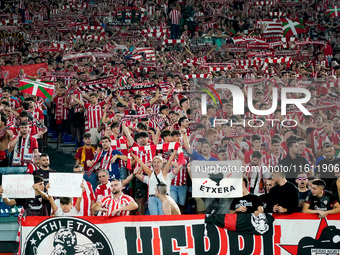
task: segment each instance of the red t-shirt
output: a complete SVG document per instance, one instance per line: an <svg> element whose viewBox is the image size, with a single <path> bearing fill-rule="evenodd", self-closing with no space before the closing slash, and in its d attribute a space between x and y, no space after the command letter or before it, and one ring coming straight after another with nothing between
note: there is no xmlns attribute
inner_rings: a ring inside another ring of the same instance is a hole
<svg viewBox="0 0 340 255"><path fill-rule="evenodd" d="M89 160L93 160L95 156L94 150L91 145L91 148L86 148L85 153L85 160L83 163L82 158L83 147L78 148L75 156L76 157L74 158L79 160L81 165L83 166L85 171L90 169L91 168L87 166L86 161Z"/></svg>

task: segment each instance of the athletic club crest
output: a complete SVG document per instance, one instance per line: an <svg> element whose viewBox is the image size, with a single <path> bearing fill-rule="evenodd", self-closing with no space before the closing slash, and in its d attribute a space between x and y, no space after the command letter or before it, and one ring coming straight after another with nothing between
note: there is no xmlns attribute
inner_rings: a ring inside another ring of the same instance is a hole
<svg viewBox="0 0 340 255"><path fill-rule="evenodd" d="M115 254L108 239L100 229L88 221L79 218L71 217L55 217L45 220L33 229L26 240L24 254L31 255L100 255Z"/></svg>
<svg viewBox="0 0 340 255"><path fill-rule="evenodd" d="M46 73L46 69L44 68L40 68L37 70L37 74L40 75L42 75L45 71Z"/></svg>
<svg viewBox="0 0 340 255"><path fill-rule="evenodd" d="M251 216L251 222L255 229L258 233L263 234L269 230L269 227L267 219L265 214L264 213L260 213L257 218L253 213Z"/></svg>

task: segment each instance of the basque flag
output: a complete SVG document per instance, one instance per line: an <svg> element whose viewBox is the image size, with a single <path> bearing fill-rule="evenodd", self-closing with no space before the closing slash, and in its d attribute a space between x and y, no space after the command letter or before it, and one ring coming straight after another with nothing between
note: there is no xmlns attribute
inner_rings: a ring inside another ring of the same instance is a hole
<svg viewBox="0 0 340 255"><path fill-rule="evenodd" d="M51 99L54 91L54 86L55 85L49 84L53 82L49 81L45 81L43 82L39 81L35 81L27 79L21 79L19 83L19 89L21 92L33 95L40 97Z"/></svg>

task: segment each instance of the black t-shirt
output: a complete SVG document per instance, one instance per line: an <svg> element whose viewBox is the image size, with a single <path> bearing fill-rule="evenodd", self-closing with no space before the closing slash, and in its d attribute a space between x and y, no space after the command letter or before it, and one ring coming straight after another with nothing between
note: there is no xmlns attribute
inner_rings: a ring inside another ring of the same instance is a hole
<svg viewBox="0 0 340 255"><path fill-rule="evenodd" d="M46 186L49 181L49 173L53 172L57 172L56 171L52 169L46 170L44 170L40 168L39 169L34 171L33 174L34 175L42 177L44 180L44 185Z"/></svg>
<svg viewBox="0 0 340 255"><path fill-rule="evenodd" d="M33 198L19 199L15 199L16 203L16 205L21 206L25 209L25 215L28 216L50 216L50 213L51 211L48 206L49 205L49 201L48 200L44 200L40 195Z"/></svg>
<svg viewBox="0 0 340 255"><path fill-rule="evenodd" d="M293 159L290 155L288 155L278 163L284 167L283 169L285 172L287 180L292 181L292 182L295 181L296 176L301 173L305 173L308 168L309 170L310 166L308 161L305 157L299 156Z"/></svg>
<svg viewBox="0 0 340 255"><path fill-rule="evenodd" d="M265 209L267 206L267 204L269 200L269 193L265 193L267 194L261 194L259 197L263 203L263 208Z"/></svg>
<svg viewBox="0 0 340 255"><path fill-rule="evenodd" d="M235 210L240 207L243 206L247 207L247 213L253 213L256 211L257 211L258 206L262 206L263 204L261 200L257 195L251 194L249 193L248 195L238 198L234 198L231 204L230 208L231 210ZM241 211L240 213L242 213Z"/></svg>
<svg viewBox="0 0 340 255"><path fill-rule="evenodd" d="M323 211L332 210L335 203L337 203L337 201L335 197L329 192L328 191L324 191L324 193L322 197L320 198L312 195L312 193L309 194L306 199L306 203L310 204L310 205L309 209L314 210L321 210Z"/></svg>
<svg viewBox="0 0 340 255"><path fill-rule="evenodd" d="M280 186L281 185L276 185L270 189L268 203L266 207L266 212L273 212L273 208L277 203L277 205L287 209L287 213L293 213L298 211L298 203L299 199L298 194L298 189L291 183L287 181L284 185Z"/></svg>

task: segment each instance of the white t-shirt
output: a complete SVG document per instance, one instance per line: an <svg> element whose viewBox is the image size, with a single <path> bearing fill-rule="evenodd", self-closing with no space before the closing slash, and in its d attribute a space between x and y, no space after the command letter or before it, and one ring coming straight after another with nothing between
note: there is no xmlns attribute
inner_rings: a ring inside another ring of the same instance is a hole
<svg viewBox="0 0 340 255"><path fill-rule="evenodd" d="M57 216L78 216L79 214L79 213L75 207L72 207L70 211L66 213L66 212L63 211L60 204L60 200L58 198L56 201L55 199L55 203L57 207L56 213L55 211L54 215ZM53 214L53 211L52 212Z"/></svg>

